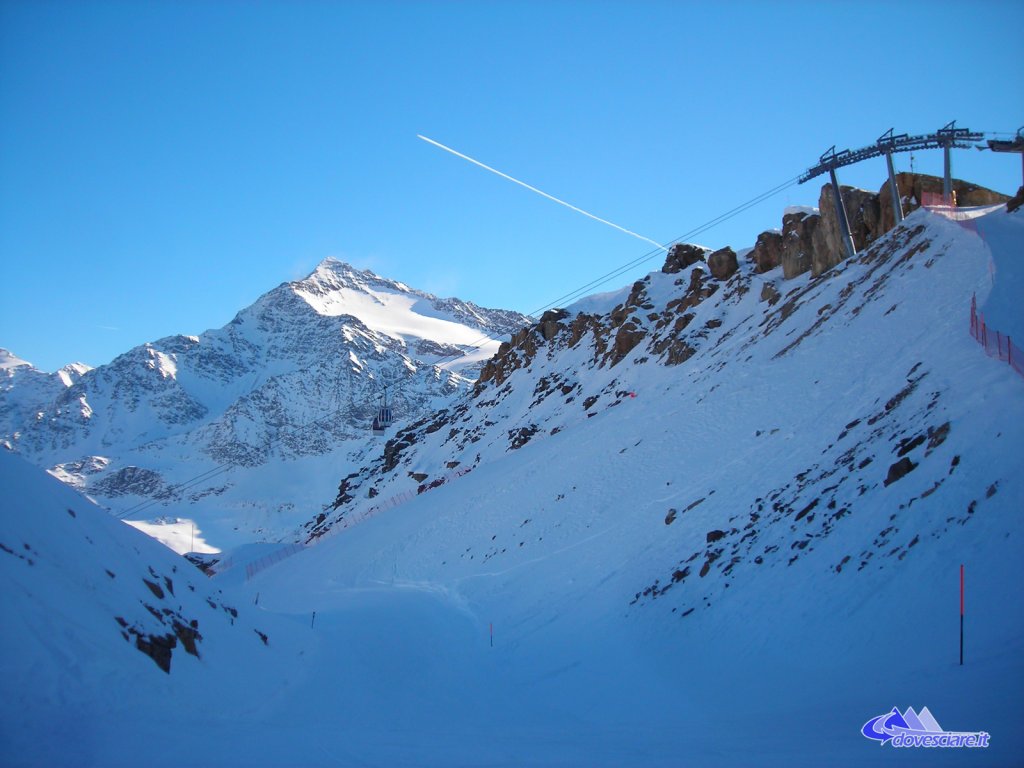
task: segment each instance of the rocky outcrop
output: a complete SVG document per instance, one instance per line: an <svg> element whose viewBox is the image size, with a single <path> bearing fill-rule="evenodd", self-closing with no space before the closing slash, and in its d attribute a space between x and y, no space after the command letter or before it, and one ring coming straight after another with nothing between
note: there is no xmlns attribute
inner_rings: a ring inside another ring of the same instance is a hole
<svg viewBox="0 0 1024 768"><path fill-rule="evenodd" d="M866 247L881 235L879 197L872 192L842 185L840 189L855 248L858 252ZM812 256L812 275L817 276L839 263L847 256L841 235L834 202L834 197L831 184L827 184L822 187L819 199L819 210L821 211L823 240L822 247L816 248Z"/></svg>
<svg viewBox="0 0 1024 768"><path fill-rule="evenodd" d="M540 319L537 328L541 335L546 341L550 341L556 334L561 327L560 321L568 317L568 312L562 309L552 309L545 312Z"/></svg>
<svg viewBox="0 0 1024 768"><path fill-rule="evenodd" d="M943 178L924 174L897 173L896 180L905 215L919 208L925 195L941 195L943 188ZM969 207L1000 204L1009 200L1007 196L989 189L958 179L952 179L952 185L958 207ZM888 181L879 189L880 220L876 237L887 232L895 226Z"/></svg>
<svg viewBox="0 0 1024 768"><path fill-rule="evenodd" d="M821 222L821 215L804 212L787 213L783 218L782 249L780 261L785 279L790 279L804 273L811 269L815 233Z"/></svg>
<svg viewBox="0 0 1024 768"><path fill-rule="evenodd" d="M690 266L704 261L706 249L690 244L675 244L670 249L661 271L667 274L674 274L682 271Z"/></svg>
<svg viewBox="0 0 1024 768"><path fill-rule="evenodd" d="M111 498L127 495L152 496L159 498L165 494L165 485L162 476L155 471L135 466L127 466L108 474L93 486L92 492Z"/></svg>
<svg viewBox="0 0 1024 768"><path fill-rule="evenodd" d="M758 237L754 247L747 257L755 263L758 272L765 272L780 265L783 247L783 238L782 233L774 230L770 230L761 233Z"/></svg>
<svg viewBox="0 0 1024 768"><path fill-rule="evenodd" d="M728 246L713 253L706 259L712 276L719 280L726 280L738 271L738 263L736 253Z"/></svg>
<svg viewBox="0 0 1024 768"><path fill-rule="evenodd" d="M818 215L808 211L791 211L784 214L782 234L773 230L762 232L748 258L755 263L758 272L765 272L781 265L787 280L809 271L816 277L840 263L846 256L835 207L831 184L825 184L820 190ZM877 193L841 185L841 192L854 245L859 253L893 228L895 223L887 181ZM941 195L943 182L940 177L899 172L896 177L905 215L917 209L926 194ZM954 178L953 187L958 207L970 207L999 204L1011 200L1006 195ZM1024 188L1020 194L1024 201Z"/></svg>

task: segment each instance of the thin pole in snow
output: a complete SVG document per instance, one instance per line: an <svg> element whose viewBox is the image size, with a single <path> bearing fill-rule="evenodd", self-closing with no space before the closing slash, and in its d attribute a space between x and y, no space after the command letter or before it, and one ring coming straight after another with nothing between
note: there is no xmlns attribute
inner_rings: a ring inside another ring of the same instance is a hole
<svg viewBox="0 0 1024 768"><path fill-rule="evenodd" d="M311 628L313 628L315 621L316 612L314 610L312 614L311 624Z"/></svg>
<svg viewBox="0 0 1024 768"><path fill-rule="evenodd" d="M964 569L964 565L961 563L960 570L960 665L963 666L964 650Z"/></svg>
<svg viewBox="0 0 1024 768"><path fill-rule="evenodd" d="M490 647L493 647L493 622L489 623L490 641Z"/></svg>

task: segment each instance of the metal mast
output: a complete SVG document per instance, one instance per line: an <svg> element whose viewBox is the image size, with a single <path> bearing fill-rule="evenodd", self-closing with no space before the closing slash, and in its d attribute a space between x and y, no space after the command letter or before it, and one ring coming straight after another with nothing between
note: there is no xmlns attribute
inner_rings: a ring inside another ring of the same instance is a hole
<svg viewBox="0 0 1024 768"><path fill-rule="evenodd" d="M979 133L973 133L966 129L959 129L955 127L955 121L952 121L936 132L935 137L944 152L944 170L943 197L946 204L952 204L951 149L955 147L964 148L971 146L970 142L982 140L983 135Z"/></svg>
<svg viewBox="0 0 1024 768"><path fill-rule="evenodd" d="M892 153L898 141L909 138L907 134L893 135L894 128L890 128L887 132L878 138L877 143L878 147L885 155L887 167L892 206L895 222L898 224L904 221L904 215L900 196L896 181L892 157Z"/></svg>

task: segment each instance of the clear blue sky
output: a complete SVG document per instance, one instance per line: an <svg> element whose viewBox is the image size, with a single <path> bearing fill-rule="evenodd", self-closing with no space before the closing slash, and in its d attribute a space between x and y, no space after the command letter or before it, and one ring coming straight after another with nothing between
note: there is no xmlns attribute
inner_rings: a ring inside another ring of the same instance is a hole
<svg viewBox="0 0 1024 768"><path fill-rule="evenodd" d="M658 242L666 242L803 171L829 146L860 148L890 127L909 133L930 132L953 119L972 130L1013 132L1024 123L1024 2L952 3L425 2L0 2L0 345L50 371L76 359L97 366L143 341L220 326L261 294L334 256L435 293L528 312L651 249L648 245L552 203L415 138L419 132ZM710 247L750 245L762 229L779 226L785 204L816 204L820 182L794 188L696 239ZM970 150L954 153L954 174L1011 194L1022 181L1019 158ZM884 162L874 161L841 172L841 182L876 189L884 181ZM941 174L941 152L915 156L915 169ZM607 288L623 285L662 263L657 256Z"/></svg>

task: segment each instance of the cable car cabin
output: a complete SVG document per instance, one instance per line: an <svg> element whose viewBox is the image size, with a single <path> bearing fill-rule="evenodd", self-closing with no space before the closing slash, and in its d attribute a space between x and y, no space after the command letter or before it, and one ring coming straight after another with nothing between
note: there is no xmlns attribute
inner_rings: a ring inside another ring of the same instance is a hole
<svg viewBox="0 0 1024 768"><path fill-rule="evenodd" d="M372 423L372 431L374 435L380 436L384 435L386 430L393 423L392 409L388 406L382 406L379 410Z"/></svg>

